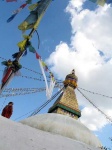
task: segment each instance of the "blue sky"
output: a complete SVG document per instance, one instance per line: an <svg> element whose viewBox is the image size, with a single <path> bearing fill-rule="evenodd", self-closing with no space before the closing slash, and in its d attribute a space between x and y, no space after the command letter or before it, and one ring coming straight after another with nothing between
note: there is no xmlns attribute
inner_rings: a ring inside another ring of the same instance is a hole
<svg viewBox="0 0 112 150"><path fill-rule="evenodd" d="M111 72L112 63L111 59L112 53L111 49L112 47L111 40L112 36L111 32L111 27L112 9L108 4L103 7L99 6L91 2L82 0L77 1L77 0L72 1L62 0L54 0L49 7L44 16L38 28L38 32L40 37L40 47L38 50L38 39L36 33L33 36L31 40L32 44L41 56L46 62L56 78L63 80L68 73L74 68L79 79L78 83L79 87L82 87L89 90L97 92L102 94L111 96L112 87L111 84L111 80L112 70ZM25 1L14 2L8 3L4 1L1 1L0 18L1 25L0 28L1 49L0 56L6 59L10 59L12 54L18 51L17 43L23 40L22 33L18 28L18 25L29 15L29 11L27 7L22 10L14 19L14 20L9 23L5 22L11 15L13 11L19 8ZM98 112L76 91L78 101L82 111L82 119L80 119L82 122L98 135L104 145L108 147L112 147L111 143L108 138L111 136L111 127L105 117ZM14 101L14 112L11 118L13 120L20 117L17 121L27 117L29 114L21 118L21 116L42 105L47 100L46 97L45 91L43 92L39 92L35 94L24 95L5 98L1 98L0 103L1 109L10 101ZM45 87L45 83L42 81L33 80L20 77L15 77L8 86L8 88L41 88ZM107 114L111 116L112 112L111 105L111 99L107 99L85 93L95 104ZM33 53L28 52L27 56L23 57L20 62L24 67L29 68L38 72L42 72L40 70L39 64ZM34 78L38 78L44 80L42 76L29 71L22 68L20 73L24 76L29 76ZM51 102L48 106L43 109L40 113L46 113L53 102ZM4 65L3 67L2 64L0 70L4 70ZM2 77L2 71L0 71L0 79ZM54 93L57 92L58 89L54 89ZM31 31L29 30L25 33L27 34ZM103 53L103 57L99 52L99 51Z"/></svg>

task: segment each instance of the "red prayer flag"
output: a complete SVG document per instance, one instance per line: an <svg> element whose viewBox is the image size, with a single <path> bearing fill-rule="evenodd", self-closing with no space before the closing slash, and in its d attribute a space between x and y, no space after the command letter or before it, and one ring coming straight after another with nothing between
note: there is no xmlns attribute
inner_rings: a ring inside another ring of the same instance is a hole
<svg viewBox="0 0 112 150"><path fill-rule="evenodd" d="M26 3L22 5L19 7L23 9L27 4L28 3Z"/></svg>
<svg viewBox="0 0 112 150"><path fill-rule="evenodd" d="M6 2L15 2L13 1L17 2L17 0L6 0Z"/></svg>
<svg viewBox="0 0 112 150"><path fill-rule="evenodd" d="M40 56L36 51L36 57L37 59L42 58Z"/></svg>

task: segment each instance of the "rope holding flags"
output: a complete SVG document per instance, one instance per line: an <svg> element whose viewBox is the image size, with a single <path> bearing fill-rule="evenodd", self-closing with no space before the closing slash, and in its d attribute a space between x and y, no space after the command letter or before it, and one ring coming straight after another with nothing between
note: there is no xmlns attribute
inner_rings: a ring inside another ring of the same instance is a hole
<svg viewBox="0 0 112 150"><path fill-rule="evenodd" d="M14 11L13 11L13 14L11 15L12 16L7 19L7 23L11 22L19 12L27 6L27 4L31 4L32 3L32 0L28 0L26 1L27 2L21 5L19 8ZM29 8L30 10L36 7L36 5L34 4L31 5L31 6L29 6ZM17 2L17 0L6 0L7 2L13 2L13 1L16 1ZM32 5L34 5L33 7ZM35 7L34 7L35 6Z"/></svg>

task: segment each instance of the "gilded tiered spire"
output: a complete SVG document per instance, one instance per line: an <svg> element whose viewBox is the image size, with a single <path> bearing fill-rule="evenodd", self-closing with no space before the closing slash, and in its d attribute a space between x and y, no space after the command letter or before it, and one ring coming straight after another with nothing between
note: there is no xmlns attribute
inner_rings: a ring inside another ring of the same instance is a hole
<svg viewBox="0 0 112 150"><path fill-rule="evenodd" d="M75 119L78 119L81 115L81 113L79 109L78 104L74 90L77 86L77 83L78 79L76 75L75 74L75 70L72 70L72 73L68 74L65 79L63 83L65 88L64 89L63 93L61 93L61 94L50 109L49 109L48 113L56 113L60 114L67 115Z"/></svg>

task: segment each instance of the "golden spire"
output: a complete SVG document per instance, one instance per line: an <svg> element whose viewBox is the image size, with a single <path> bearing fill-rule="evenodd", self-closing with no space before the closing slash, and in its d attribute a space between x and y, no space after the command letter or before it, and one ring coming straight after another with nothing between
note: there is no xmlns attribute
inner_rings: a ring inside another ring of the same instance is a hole
<svg viewBox="0 0 112 150"><path fill-rule="evenodd" d="M75 70L73 69L71 73L67 75L63 83L65 88L63 92L58 98L53 105L48 111L48 113L56 113L66 115L71 117L75 119L78 119L81 115L81 113L79 109L75 93L74 89L77 87L77 83L78 79L76 75L75 74Z"/></svg>

